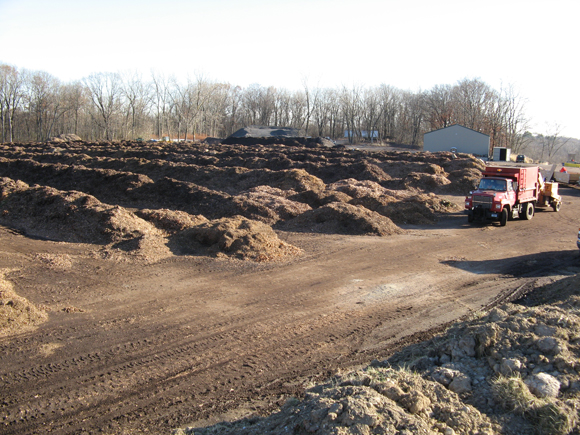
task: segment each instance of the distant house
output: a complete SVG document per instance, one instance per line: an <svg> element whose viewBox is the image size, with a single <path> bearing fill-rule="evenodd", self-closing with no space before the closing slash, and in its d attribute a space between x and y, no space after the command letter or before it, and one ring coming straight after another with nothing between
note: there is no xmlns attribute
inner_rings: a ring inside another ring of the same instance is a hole
<svg viewBox="0 0 580 435"><path fill-rule="evenodd" d="M374 130L372 131L362 130L358 133L354 131L350 130L345 130L344 133L344 137L347 138L353 137L360 133L360 137L365 138L378 138L379 136L379 132Z"/></svg>
<svg viewBox="0 0 580 435"><path fill-rule="evenodd" d="M483 157L489 157L490 147L490 137L487 135L460 125L452 125L452 126L432 131L424 134L424 141L423 150L431 152L450 151L453 149L460 153L465 153Z"/></svg>

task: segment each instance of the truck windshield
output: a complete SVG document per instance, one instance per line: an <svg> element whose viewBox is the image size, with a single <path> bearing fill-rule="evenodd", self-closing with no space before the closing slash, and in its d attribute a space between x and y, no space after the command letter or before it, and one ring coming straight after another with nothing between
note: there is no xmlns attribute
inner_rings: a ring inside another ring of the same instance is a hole
<svg viewBox="0 0 580 435"><path fill-rule="evenodd" d="M485 179L485 178L480 181L479 189L483 190L506 191L506 180L490 179Z"/></svg>

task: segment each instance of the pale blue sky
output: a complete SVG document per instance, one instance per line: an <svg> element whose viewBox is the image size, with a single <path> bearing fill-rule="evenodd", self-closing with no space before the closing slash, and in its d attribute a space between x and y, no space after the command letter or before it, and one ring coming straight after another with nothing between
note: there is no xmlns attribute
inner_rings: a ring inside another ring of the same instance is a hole
<svg viewBox="0 0 580 435"><path fill-rule="evenodd" d="M528 100L526 113L532 118L534 132L550 133L551 125L560 124L561 134L580 138L580 87L577 83L578 69L580 0L490 0L486 1L450 0L351 0L244 0L163 0L0 0L0 61L21 68L45 71L65 81L80 79L94 72L141 71L146 78L152 69L181 77L200 74L209 79L244 86L254 83L297 90L306 79L310 87L375 86L383 83L411 91L426 90L438 84L453 84L464 78L479 78L494 88L512 85Z"/></svg>

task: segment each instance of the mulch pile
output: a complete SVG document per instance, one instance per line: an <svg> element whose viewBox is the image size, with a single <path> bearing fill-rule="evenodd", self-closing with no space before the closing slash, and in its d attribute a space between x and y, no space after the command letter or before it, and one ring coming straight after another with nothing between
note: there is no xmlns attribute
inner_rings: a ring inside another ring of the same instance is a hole
<svg viewBox="0 0 580 435"><path fill-rule="evenodd" d="M182 254L190 254L195 255L201 251L205 254L212 254L216 256L228 256L244 260L250 260L261 262L279 260L291 256L295 256L301 253L300 249L279 239L277 235L271 227L259 221L251 220L241 216L236 216L231 218L224 218L203 223L179 234L172 242Z"/></svg>
<svg viewBox="0 0 580 435"><path fill-rule="evenodd" d="M197 248L184 249L182 232L224 228L237 234L237 241L230 245L214 235L201 244L199 234L193 238L213 256L217 252L237 258L259 260L284 257L300 251L283 246L273 238L277 231L312 231L341 234L386 236L403 232L399 225L432 223L444 214L458 211L457 207L438 195L467 193L479 179L484 163L468 155L459 154L382 151L370 152L329 147L325 141L312 140L307 144L278 141L265 143L258 138L251 138L256 144L148 144L140 142L88 143L70 137L56 148L50 144L1 144L0 152L0 222L34 236L61 241L102 245L107 256L124 252L153 259L184 252L204 253ZM254 235L238 235L242 227ZM248 242L247 250L232 247ZM278 246L279 253L270 253L271 246Z"/></svg>
<svg viewBox="0 0 580 435"><path fill-rule="evenodd" d="M374 211L368 209L360 205L354 205L347 203L337 202L333 202L313 210L308 211L302 214L288 223L288 228L304 231L326 233L361 235L372 235L385 236L404 233L404 230L394 224L392 220Z"/></svg>

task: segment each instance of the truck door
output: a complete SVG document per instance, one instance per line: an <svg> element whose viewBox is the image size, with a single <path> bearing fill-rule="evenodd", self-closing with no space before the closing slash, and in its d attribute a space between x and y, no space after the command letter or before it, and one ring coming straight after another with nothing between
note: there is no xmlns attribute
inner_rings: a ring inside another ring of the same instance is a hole
<svg viewBox="0 0 580 435"><path fill-rule="evenodd" d="M509 201L512 206L515 204L516 200L516 195L514 183L513 184L512 180L507 180L507 196L509 199Z"/></svg>

